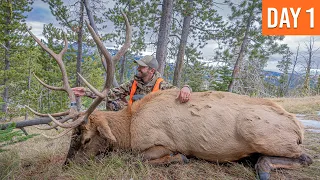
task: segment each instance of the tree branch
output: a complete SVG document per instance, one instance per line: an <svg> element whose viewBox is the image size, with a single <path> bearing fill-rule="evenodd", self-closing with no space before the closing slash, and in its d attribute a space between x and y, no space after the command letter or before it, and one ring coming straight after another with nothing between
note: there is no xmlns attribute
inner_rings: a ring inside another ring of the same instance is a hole
<svg viewBox="0 0 320 180"><path fill-rule="evenodd" d="M47 124L51 122L52 120L48 117L42 117L44 118L39 118L30 120L15 122L16 125L15 128L22 128L24 127L37 125L42 124ZM1 124L0 126L0 130L4 130L10 126L13 122L9 122L11 123Z"/></svg>

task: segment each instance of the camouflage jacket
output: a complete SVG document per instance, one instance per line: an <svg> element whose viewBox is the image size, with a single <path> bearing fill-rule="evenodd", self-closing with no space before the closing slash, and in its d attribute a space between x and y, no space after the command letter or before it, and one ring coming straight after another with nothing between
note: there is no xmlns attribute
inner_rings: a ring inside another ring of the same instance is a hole
<svg viewBox="0 0 320 180"><path fill-rule="evenodd" d="M126 98L126 97L130 95L130 93L132 86L134 80L138 81L137 82L137 89L135 93L135 95L146 95L151 92L155 84L157 79L161 77L161 74L158 72L156 72L150 82L146 83L144 83L141 79L136 76L133 78L135 79L128 82L123 84L122 84L118 87L109 90L108 95L106 99L108 109L115 111L119 110L123 108L127 105ZM164 81L160 83L160 90L175 88L176 87L167 82ZM94 98L95 96L92 92L88 91L86 91L86 96Z"/></svg>

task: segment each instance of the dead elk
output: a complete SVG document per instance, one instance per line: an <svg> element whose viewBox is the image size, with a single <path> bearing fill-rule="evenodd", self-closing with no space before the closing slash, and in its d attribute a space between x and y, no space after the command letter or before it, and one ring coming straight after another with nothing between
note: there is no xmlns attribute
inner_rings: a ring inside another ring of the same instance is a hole
<svg viewBox="0 0 320 180"><path fill-rule="evenodd" d="M192 100L185 104L180 104L175 98L177 94L176 90L167 90L148 95L143 99L133 104L132 109L125 109L119 112L96 111L90 115L88 123L80 126L78 130L80 135L78 141L74 141L73 147L78 148L70 148L68 158L76 160L86 155L96 155L110 148L130 149L140 151L148 162L152 164L165 164L178 159L182 162L186 160L185 156L192 156L214 162L226 162L235 161L255 153L263 154L256 165L256 169L261 179L268 179L270 171L277 168L295 168L311 164L312 160L308 155L304 154L301 146L304 130L300 122L291 114L269 100L252 98L227 92L201 92L192 94Z"/></svg>

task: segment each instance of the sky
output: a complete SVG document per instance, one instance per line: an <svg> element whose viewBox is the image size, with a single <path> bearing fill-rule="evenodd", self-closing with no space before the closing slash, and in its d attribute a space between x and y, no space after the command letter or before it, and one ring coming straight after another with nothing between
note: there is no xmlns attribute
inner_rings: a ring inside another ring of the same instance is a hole
<svg viewBox="0 0 320 180"><path fill-rule="evenodd" d="M33 6L33 10L27 14L28 17L26 22L28 26L32 26L32 32L39 38L44 38L42 34L43 26L45 24L53 23L56 27L60 27L55 18L51 13L48 5L40 0L35 0ZM299 58L298 71L303 71L303 66L304 68L305 61L303 56L306 56L306 42L307 44L311 36L286 36L282 43L287 43L293 53L296 53L296 49L299 43L300 45L300 54ZM217 47L214 41L211 41L208 45L201 50L205 59L208 59L214 55L213 49ZM267 70L279 72L279 70L276 66L278 61L281 57L276 55L271 57L265 70ZM313 69L320 69L320 49L319 49L314 56ZM226 16L231 11L227 7L221 6L218 8L218 12L223 16ZM314 45L315 49L320 47L320 36L314 36L316 41ZM70 0L63 0L67 3L70 3ZM150 52L142 52L142 54L147 54Z"/></svg>

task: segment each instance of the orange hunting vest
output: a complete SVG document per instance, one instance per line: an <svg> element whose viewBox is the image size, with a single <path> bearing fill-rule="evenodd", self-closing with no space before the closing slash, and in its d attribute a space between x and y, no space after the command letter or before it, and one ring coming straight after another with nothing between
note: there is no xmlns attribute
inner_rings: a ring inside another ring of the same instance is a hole
<svg viewBox="0 0 320 180"><path fill-rule="evenodd" d="M128 105L131 106L133 102L133 97L136 91L137 87L137 81L135 80L134 79L130 93L130 97ZM158 78L153 88L152 92L155 92L159 90L160 84L163 80L164 81L162 78Z"/></svg>

